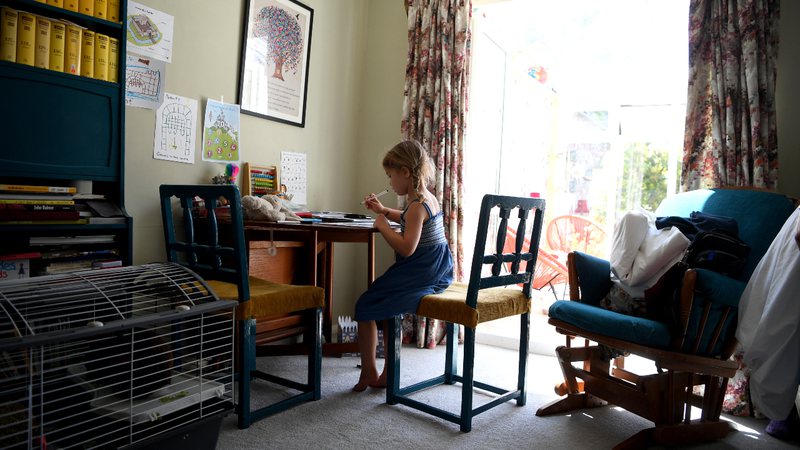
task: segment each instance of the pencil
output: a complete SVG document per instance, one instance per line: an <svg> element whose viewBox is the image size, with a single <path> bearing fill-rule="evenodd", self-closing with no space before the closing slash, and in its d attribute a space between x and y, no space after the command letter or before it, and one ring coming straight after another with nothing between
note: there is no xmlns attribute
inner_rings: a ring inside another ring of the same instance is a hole
<svg viewBox="0 0 800 450"><path fill-rule="evenodd" d="M373 198L378 198L388 193L389 191L388 187L387 189L384 190L374 195ZM362 205L363 205L367 202L363 201L359 203Z"/></svg>

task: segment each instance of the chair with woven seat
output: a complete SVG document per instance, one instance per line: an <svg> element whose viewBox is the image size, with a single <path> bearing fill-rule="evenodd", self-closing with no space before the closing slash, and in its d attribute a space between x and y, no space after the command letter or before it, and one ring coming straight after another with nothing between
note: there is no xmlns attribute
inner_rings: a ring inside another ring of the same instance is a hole
<svg viewBox="0 0 800 450"><path fill-rule="evenodd" d="M486 195L482 201L469 280L468 284L454 283L444 293L422 297L416 314L446 322L446 356L444 374L406 387L400 387L401 317L389 320L387 345L387 403L404 405L460 425L461 432L471 432L473 416L514 399L519 407L526 403L525 383L528 351L532 281L542 227L545 201L541 199ZM518 379L516 389L508 390L474 380L475 346L476 327L481 323L512 316L520 316ZM462 384L460 415L411 398L413 394L423 389L458 382ZM507 225L511 213L516 210L519 219L513 251L504 254ZM463 366L462 374L458 375L455 328L455 323L465 326ZM493 209L499 214L496 242L489 254L484 253ZM492 400L473 409L473 393L474 387L498 395ZM510 263L510 274L501 270L504 263ZM526 238L531 243L528 250L522 250ZM483 266L490 266L488 275L483 274ZM523 284L521 290L516 286L518 282Z"/></svg>
<svg viewBox="0 0 800 450"><path fill-rule="evenodd" d="M323 289L313 286L300 286L280 284L248 276L248 269L240 195L236 185L160 185L160 197L167 255L167 260L186 266L205 279L208 285L218 297L239 302L236 308L236 358L238 390L237 412L239 428L247 428L254 422L305 401L318 400L321 396L321 323L324 300ZM308 327L303 336L303 345L308 356L307 382L299 382L261 371L256 368L256 323L258 318L288 313L299 313L305 316L305 320L313 325ZM251 382L255 377L299 392L274 403L251 410ZM221 202L224 198L230 206L230 231L221 235L217 212ZM196 199L202 199L207 216L202 220L196 220ZM176 220L176 213L182 220Z"/></svg>

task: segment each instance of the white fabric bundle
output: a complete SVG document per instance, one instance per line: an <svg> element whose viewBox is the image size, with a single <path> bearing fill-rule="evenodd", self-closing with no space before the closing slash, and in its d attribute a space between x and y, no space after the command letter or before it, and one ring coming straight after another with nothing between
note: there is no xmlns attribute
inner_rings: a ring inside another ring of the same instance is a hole
<svg viewBox="0 0 800 450"><path fill-rule="evenodd" d="M677 227L670 227L658 230L655 226L655 218L652 213L642 210L633 210L625 214L615 226L610 260L611 266L611 280L617 284L632 296L642 298L645 290L654 285L667 270L681 260L690 242Z"/></svg>

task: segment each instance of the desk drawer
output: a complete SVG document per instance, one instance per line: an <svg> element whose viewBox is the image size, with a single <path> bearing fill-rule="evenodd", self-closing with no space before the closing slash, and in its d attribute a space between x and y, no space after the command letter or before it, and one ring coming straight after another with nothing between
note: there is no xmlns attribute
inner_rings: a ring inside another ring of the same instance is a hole
<svg viewBox="0 0 800 450"><path fill-rule="evenodd" d="M250 241L249 246L249 275L277 283L290 284L306 284L309 277L307 269L309 265L305 260L307 252L304 248L306 243L297 241L273 241L278 254L272 256L267 253L273 242L267 241Z"/></svg>

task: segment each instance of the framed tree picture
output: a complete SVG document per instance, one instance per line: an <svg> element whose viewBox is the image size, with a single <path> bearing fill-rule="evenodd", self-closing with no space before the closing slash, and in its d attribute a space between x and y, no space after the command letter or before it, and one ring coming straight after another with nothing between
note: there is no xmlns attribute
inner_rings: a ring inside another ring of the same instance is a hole
<svg viewBox="0 0 800 450"><path fill-rule="evenodd" d="M247 0L240 67L239 100L242 112L248 114L297 126L304 127L305 121L306 96L313 16L313 10L295 0Z"/></svg>

